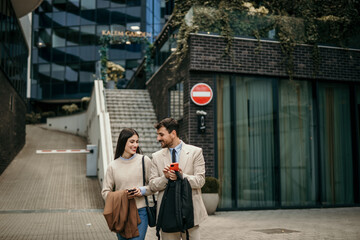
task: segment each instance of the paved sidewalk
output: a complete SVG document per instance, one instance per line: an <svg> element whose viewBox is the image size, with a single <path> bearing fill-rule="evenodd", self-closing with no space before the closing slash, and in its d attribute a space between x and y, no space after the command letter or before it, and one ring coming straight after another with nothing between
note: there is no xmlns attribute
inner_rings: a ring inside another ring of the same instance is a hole
<svg viewBox="0 0 360 240"><path fill-rule="evenodd" d="M0 177L0 239L33 240L71 239L78 240L116 239L115 234L109 231L103 216L102 211L104 204L100 194L100 187L97 178L86 178L86 156L79 154L63 154L41 155L34 154L37 149L68 148L86 148L86 143L85 139L69 134L43 129L39 126L27 126L27 141L24 148ZM207 240L230 239L242 239L246 240L265 239L344 239L356 240L360 239L360 207L346 208L249 211L219 212L209 218L200 226L201 238ZM156 240L155 229L148 229L146 240Z"/></svg>

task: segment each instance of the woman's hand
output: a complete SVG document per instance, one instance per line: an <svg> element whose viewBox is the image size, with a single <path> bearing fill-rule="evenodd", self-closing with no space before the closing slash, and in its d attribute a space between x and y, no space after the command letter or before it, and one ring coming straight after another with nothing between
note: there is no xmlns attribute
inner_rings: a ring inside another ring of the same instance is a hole
<svg viewBox="0 0 360 240"><path fill-rule="evenodd" d="M132 199L136 197L140 197L142 196L141 192L139 188L134 188L132 189L128 189L127 191L128 195L128 199Z"/></svg>

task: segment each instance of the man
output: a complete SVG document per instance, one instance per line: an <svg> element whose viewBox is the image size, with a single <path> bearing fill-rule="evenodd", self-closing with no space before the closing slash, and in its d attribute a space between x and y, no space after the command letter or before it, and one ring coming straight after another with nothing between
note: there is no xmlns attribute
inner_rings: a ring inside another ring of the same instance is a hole
<svg viewBox="0 0 360 240"><path fill-rule="evenodd" d="M168 183L168 179L176 181L177 177L174 171L169 169L172 162L179 162L179 173L188 180L191 186L194 212L194 227L188 230L190 239L200 239L199 224L206 219L207 214L201 195L201 188L205 182L205 163L201 148L186 144L178 138L179 124L175 119L170 118L166 118L155 125L157 132L157 140L160 142L163 149L158 151L153 154L152 165L149 184L152 191L159 191L158 200L158 204L160 207L164 191ZM164 240L186 239L186 234L181 232L175 233L165 233L161 231L161 235ZM157 216L159 213L159 207L157 210Z"/></svg>

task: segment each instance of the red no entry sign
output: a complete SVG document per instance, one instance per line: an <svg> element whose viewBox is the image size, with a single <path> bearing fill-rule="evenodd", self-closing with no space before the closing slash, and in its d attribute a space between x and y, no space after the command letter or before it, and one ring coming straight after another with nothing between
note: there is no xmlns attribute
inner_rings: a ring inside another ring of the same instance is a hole
<svg viewBox="0 0 360 240"><path fill-rule="evenodd" d="M198 83L192 87L190 95L193 102L198 105L201 106L207 105L212 99L213 95L213 92L210 86L204 83Z"/></svg>

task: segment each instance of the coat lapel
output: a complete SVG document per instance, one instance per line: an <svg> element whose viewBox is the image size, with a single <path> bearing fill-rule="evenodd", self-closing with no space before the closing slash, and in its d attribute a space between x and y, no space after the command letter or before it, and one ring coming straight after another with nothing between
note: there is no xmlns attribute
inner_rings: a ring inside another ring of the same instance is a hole
<svg viewBox="0 0 360 240"><path fill-rule="evenodd" d="M163 158L164 161L163 162L165 163L164 167L170 164L171 164L172 160L171 162L171 156L170 151L167 147L165 150L164 148L162 154Z"/></svg>
<svg viewBox="0 0 360 240"><path fill-rule="evenodd" d="M181 149L179 163L179 167L183 170L184 170L188 161L189 155L189 151L186 144L183 141L182 145L183 144Z"/></svg>

